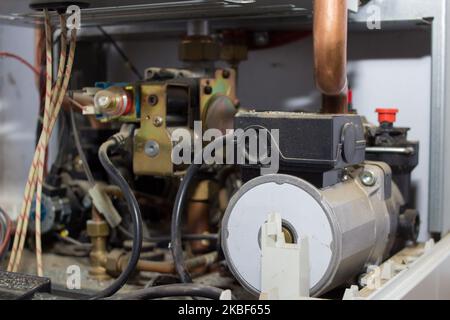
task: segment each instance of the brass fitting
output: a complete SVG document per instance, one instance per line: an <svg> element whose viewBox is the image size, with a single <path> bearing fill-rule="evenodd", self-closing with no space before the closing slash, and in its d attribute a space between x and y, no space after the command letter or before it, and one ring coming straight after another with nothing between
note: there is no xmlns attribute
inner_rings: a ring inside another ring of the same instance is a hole
<svg viewBox="0 0 450 320"><path fill-rule="evenodd" d="M238 64L242 61L244 61L248 59L248 49L247 45L243 44L225 44L222 46L221 53L221 60L228 62L233 68L237 68Z"/></svg>
<svg viewBox="0 0 450 320"><path fill-rule="evenodd" d="M121 262L124 257L125 259L127 255L126 251L119 249L114 249L106 255L106 258L103 264L103 266L106 270L107 273L113 276L119 276L122 270L122 264Z"/></svg>
<svg viewBox="0 0 450 320"><path fill-rule="evenodd" d="M220 46L211 37L207 36L188 36L181 41L179 49L179 54L180 60L187 62L215 61L217 61L220 57Z"/></svg>
<svg viewBox="0 0 450 320"><path fill-rule="evenodd" d="M108 224L104 221L98 221L91 220L87 221L87 233L89 237L107 237L109 234L109 228Z"/></svg>
<svg viewBox="0 0 450 320"><path fill-rule="evenodd" d="M87 235L91 238L92 248L90 253L90 257L91 267L89 271L89 274L98 280L106 280L110 278L103 266L105 264L107 256L107 250L106 246L107 242L107 238L109 234L109 227L107 223L102 220L98 219L96 220L89 220L87 223Z"/></svg>

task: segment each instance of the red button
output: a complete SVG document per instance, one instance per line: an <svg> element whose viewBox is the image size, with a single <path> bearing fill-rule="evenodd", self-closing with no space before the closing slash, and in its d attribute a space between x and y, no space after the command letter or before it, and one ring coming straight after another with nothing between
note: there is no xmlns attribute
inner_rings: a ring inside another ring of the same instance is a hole
<svg viewBox="0 0 450 320"><path fill-rule="evenodd" d="M396 116L399 111L398 109L390 109L378 108L380 109L376 109L376 111L378 114L378 119L379 123L385 123L385 122L393 124L396 120Z"/></svg>

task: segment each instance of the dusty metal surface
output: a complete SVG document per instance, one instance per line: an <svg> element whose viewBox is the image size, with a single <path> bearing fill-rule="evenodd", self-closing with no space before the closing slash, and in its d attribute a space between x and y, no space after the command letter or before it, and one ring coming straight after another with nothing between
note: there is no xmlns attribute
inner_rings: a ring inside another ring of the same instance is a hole
<svg viewBox="0 0 450 320"><path fill-rule="evenodd" d="M90 264L89 263L89 258L79 257L70 257L47 253L43 255L44 269L44 276L50 278L52 283L52 291L53 295L45 294L36 294L33 299L43 300L66 299L75 299L81 296L87 296L92 294L96 291L103 289L109 285L113 280L101 281L94 279L89 273ZM200 276L194 278L193 282L223 288L230 288L235 296L240 299L256 299L257 297L251 295L240 286L231 276L218 271L213 272ZM147 285L154 283L156 277L161 274L150 272L142 272L137 276L130 280L128 284L121 289L120 293L125 293L133 290L140 289ZM81 273L81 290L72 289L67 289L68 272L70 266L79 266ZM22 266L19 271L22 273L34 274L36 269L35 264L35 253L25 249L24 253Z"/></svg>

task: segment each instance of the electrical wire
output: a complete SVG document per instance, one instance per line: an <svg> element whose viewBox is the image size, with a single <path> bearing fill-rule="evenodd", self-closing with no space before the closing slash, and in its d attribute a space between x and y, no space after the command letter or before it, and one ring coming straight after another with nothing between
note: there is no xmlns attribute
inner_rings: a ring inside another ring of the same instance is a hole
<svg viewBox="0 0 450 320"><path fill-rule="evenodd" d="M49 138L48 128L50 119L49 118L54 106L52 103L52 70L53 66L52 45L52 30L48 10L44 10L45 22L46 52L46 82L45 101L43 125L41 135L44 135L44 142L38 146L39 158L38 162L37 175L36 209L35 212L35 234L36 256L37 276L43 276L42 248L41 237L41 210L43 181L44 175L44 166L46 158L47 146L46 142ZM58 71L57 86L61 84L61 79L63 75L63 70L59 69ZM59 88L56 88L55 92L59 92Z"/></svg>
<svg viewBox="0 0 450 320"><path fill-rule="evenodd" d="M182 215L184 211L187 200L187 196L189 192L189 188L195 177L201 168L203 160L203 154L212 154L211 150L216 150L223 147L225 141L233 137L233 134L229 134L216 139L205 148L205 151L198 155L194 162L189 166L185 175L181 183L176 196L172 214L171 229L171 250L175 266L182 283L191 283L192 279L185 265L182 244L182 234L181 229Z"/></svg>
<svg viewBox="0 0 450 320"><path fill-rule="evenodd" d="M71 107L70 110L70 114L72 130L75 143L79 156L82 162L83 168L90 184L93 186L95 185L95 180L93 174L87 161L87 159L84 151L82 147L78 130L76 123L75 115Z"/></svg>
<svg viewBox="0 0 450 320"><path fill-rule="evenodd" d="M121 57L125 63L125 64L136 76L139 80L142 80L142 75L141 75L136 67L131 61L125 53L120 47L117 43L101 26L97 26L98 30L103 34L106 39L110 42Z"/></svg>
<svg viewBox="0 0 450 320"><path fill-rule="evenodd" d="M131 215L133 227L133 241L130 259L126 267L119 277L108 287L95 295L92 299L99 299L108 297L114 294L124 286L130 276L134 271L139 260L142 246L143 232L143 227L141 213L137 199L125 179L120 172L114 165L109 158L108 153L111 149L116 148L124 143L125 137L118 134L101 145L99 152L99 158L102 165L115 184L120 188L127 203Z"/></svg>
<svg viewBox="0 0 450 320"><path fill-rule="evenodd" d="M85 106L84 106L71 97L70 96L66 96L66 97L72 105L73 105L82 111L87 107Z"/></svg>
<svg viewBox="0 0 450 320"><path fill-rule="evenodd" d="M13 53L4 51L0 51L0 57L9 58L15 59L24 65L28 68L38 76L40 76L40 71L30 63L20 56Z"/></svg>
<svg viewBox="0 0 450 320"><path fill-rule="evenodd" d="M145 300L165 298L174 297L199 297L211 299L215 300L219 300L224 290L218 288L197 284L173 284L169 285L164 285L155 287L151 287L139 290L134 291L126 294L115 296L107 300Z"/></svg>
<svg viewBox="0 0 450 320"><path fill-rule="evenodd" d="M18 272L17 271L20 265L22 255L28 226L29 217L33 195L36 189L37 177L38 176L37 171L41 151L46 152L45 142L48 144L47 136L49 138L57 119L68 86L73 65L76 45L77 30L73 29L71 33L70 47L66 65L63 73L64 77L61 88L58 92L54 92L55 102L54 108L50 108L47 112L49 112L49 126L44 130L40 137L29 173L25 189L23 202L21 211L17 221L17 227L10 259L8 265L8 271ZM60 60L62 57L67 48L62 47ZM46 19L46 23L50 23L47 15Z"/></svg>

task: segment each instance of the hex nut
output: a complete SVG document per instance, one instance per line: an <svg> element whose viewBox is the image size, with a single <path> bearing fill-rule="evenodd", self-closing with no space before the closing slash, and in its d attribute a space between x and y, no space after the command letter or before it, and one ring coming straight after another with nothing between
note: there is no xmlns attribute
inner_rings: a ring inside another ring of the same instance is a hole
<svg viewBox="0 0 450 320"><path fill-rule="evenodd" d="M109 234L109 228L108 224L104 221L96 221L91 220L87 221L87 233L89 237L107 237Z"/></svg>

